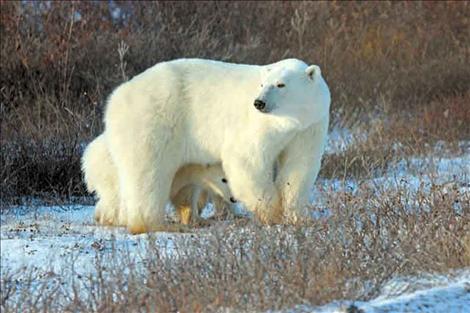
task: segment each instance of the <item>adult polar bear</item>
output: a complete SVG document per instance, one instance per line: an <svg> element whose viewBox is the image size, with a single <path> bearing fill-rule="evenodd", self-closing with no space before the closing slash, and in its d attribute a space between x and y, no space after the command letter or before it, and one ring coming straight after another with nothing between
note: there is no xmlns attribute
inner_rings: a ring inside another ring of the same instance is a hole
<svg viewBox="0 0 470 313"><path fill-rule="evenodd" d="M127 211L128 230L132 233L139 233L161 229L164 223L165 205L169 200L171 183L178 168L188 163L203 164L221 163L229 182L232 194L254 212L265 223L279 223L284 211L288 217L296 218L308 202L309 190L318 173L326 139L329 117L330 93L319 67L296 59L288 59L264 66L235 64L199 59L179 59L172 61L159 63L120 86L110 96L104 116L108 148L118 170L121 198ZM278 162L276 179L274 179L273 167Z"/></svg>

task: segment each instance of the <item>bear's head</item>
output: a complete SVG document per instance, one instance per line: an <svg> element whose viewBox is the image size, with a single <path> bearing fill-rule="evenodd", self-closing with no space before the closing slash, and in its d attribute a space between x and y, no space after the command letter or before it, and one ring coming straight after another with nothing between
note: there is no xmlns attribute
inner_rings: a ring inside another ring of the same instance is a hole
<svg viewBox="0 0 470 313"><path fill-rule="evenodd" d="M201 178L203 187L209 190L223 199L227 202L235 203L237 202L233 196L230 189L228 181L225 175L225 173L220 165L207 165L203 173Z"/></svg>
<svg viewBox="0 0 470 313"><path fill-rule="evenodd" d="M287 59L271 65L265 66L262 75L259 93L254 100L253 104L255 109L264 114L268 114L297 120L301 125L306 126L317 122L329 115L330 97L329 89L321 74L320 66L314 65L308 65L300 60L292 59Z"/></svg>

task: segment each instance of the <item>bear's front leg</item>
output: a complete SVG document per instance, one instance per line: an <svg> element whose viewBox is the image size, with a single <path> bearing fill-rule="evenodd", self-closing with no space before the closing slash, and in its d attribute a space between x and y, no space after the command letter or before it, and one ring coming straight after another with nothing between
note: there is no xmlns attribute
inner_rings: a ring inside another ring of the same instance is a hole
<svg viewBox="0 0 470 313"><path fill-rule="evenodd" d="M223 168L228 178L231 190L236 199L244 203L247 208L255 213L262 223L269 224L276 224L282 222L282 210L279 193L273 181L273 168L274 160L270 158L268 159L258 159L253 156L249 158L233 155L223 158Z"/></svg>
<svg viewBox="0 0 470 313"><path fill-rule="evenodd" d="M175 207L179 222L185 225L196 224L200 223L199 208L199 200L202 195L202 187L195 185L188 185L183 188L171 199Z"/></svg>
<svg viewBox="0 0 470 313"><path fill-rule="evenodd" d="M285 216L290 222L295 222L307 214L305 210L309 203L310 190L314 184L320 169L322 157L327 138L328 122L328 117L323 121L313 125L302 132L296 135L281 154L279 160L279 170L276 179L276 184L280 192L282 205Z"/></svg>

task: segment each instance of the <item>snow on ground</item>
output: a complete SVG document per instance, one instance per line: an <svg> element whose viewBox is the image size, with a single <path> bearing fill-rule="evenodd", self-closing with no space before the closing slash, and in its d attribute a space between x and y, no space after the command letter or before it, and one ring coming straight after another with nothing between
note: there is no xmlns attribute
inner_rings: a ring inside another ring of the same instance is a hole
<svg viewBox="0 0 470 313"><path fill-rule="evenodd" d="M119 251L129 251L136 255L142 255L148 242L147 235L131 236L122 228L98 226L93 220L94 206L73 205L66 207L60 206L40 207L33 211L25 211L23 207L13 208L1 216L1 266L2 273L6 271L14 273L19 271L23 268L32 268L46 272L52 271L57 273L68 268L68 264L74 264L73 273L81 275L86 275L95 271L95 255L105 249L110 249L111 245ZM158 233L155 243L169 256L173 251L173 239L185 234Z"/></svg>
<svg viewBox="0 0 470 313"><path fill-rule="evenodd" d="M142 262L148 242L146 235L132 236L127 234L124 229L98 226L93 223L93 206L73 206L67 207L42 207L32 212L24 212L19 208L1 216L1 269L2 275L20 272L23 268L34 269L44 279L55 275L82 276L93 274L96 269L95 264L97 254L113 248L123 252L127 251L136 258L136 263ZM396 277L385 284L377 297L368 301L354 302L346 300L334 302L321 307L298 306L284 312L340 313L353 312L371 313L382 312L446 312L455 313L466 312L470 306L470 268L445 275L424 275L416 277ZM153 238L162 251L168 255L172 254L175 242L191 234L175 234L161 233ZM353 305L360 311L352 311Z"/></svg>
<svg viewBox="0 0 470 313"><path fill-rule="evenodd" d="M19 273L24 269L32 269L41 273L45 280L51 272L63 275L92 275L96 269L95 261L98 255L106 255L107 251L119 250L135 257L136 263L143 261L149 240L147 235L131 236L122 228L104 227L96 225L93 219L93 206L72 205L70 206L44 206L34 209L18 207L5 210L0 217L1 271L2 276ZM354 302L349 301L335 302L322 307L299 306L288 312L366 312L470 312L470 269L464 269L459 272L446 276L431 275L427 277L395 278L387 283L378 297L366 302ZM459 157L445 158L411 158L400 162L391 168L384 176L360 182L386 188L394 188L405 186L413 193L419 188L431 188L432 183L448 186L449 192L458 191L470 197L470 153ZM322 179L317 182L317 186L312 193L312 203L319 211L314 212L314 218L330 214L325 203L324 190L338 191L342 190L353 191L358 189L358 182L353 180L330 180ZM174 256L175 244L193 234L158 233L150 238L158 246L164 255ZM330 138L330 147L327 153L333 153L346 149L353 139L351 133L339 132ZM203 215L207 217L214 213L209 207ZM352 304L363 311L352 311ZM243 215L243 208L238 208ZM197 240L202 240L200 235Z"/></svg>
<svg viewBox="0 0 470 313"><path fill-rule="evenodd" d="M465 313L470 311L470 269L466 269L447 275L424 275L416 277L401 277L390 280L382 289L379 296L368 301L339 301L331 303L321 307L299 306L285 312L333 313L346 313L350 312L359 313L392 313L409 312L432 313Z"/></svg>
<svg viewBox="0 0 470 313"><path fill-rule="evenodd" d="M345 151L349 146L353 144L355 138L353 134L349 129L343 128L333 128L328 136L328 143L325 152L329 154L339 153Z"/></svg>
<svg viewBox="0 0 470 313"><path fill-rule="evenodd" d="M410 203L410 209L422 204L416 203L416 196L418 191L425 192L430 192L433 187L437 186L441 186L446 193L457 192L470 202L470 149L468 154L456 157L439 157L411 158L401 161L394 165L383 175L371 179L359 181L352 179L318 179L315 187L311 193L310 201L316 209L313 213L313 218L328 217L330 213L327 204L328 192L333 192L346 191L355 194L359 189L359 185L372 187L375 190L389 191L406 190L407 194L407 199ZM461 210L462 203L454 203L455 210Z"/></svg>

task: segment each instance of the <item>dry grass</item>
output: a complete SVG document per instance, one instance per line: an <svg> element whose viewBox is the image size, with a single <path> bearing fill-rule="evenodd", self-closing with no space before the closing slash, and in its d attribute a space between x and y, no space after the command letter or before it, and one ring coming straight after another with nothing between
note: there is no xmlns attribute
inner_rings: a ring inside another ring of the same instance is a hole
<svg viewBox="0 0 470 313"><path fill-rule="evenodd" d="M399 112L387 112L381 109L367 115L362 115L350 129L354 131L353 137L354 143L345 150L324 157L321 176L331 178L353 177L358 178L369 178L382 175L397 162L405 158L412 156L441 155L461 155L469 149L462 145L463 142L468 142L470 138L470 91L462 95L435 100L424 106L420 106ZM436 152L436 146L440 144L446 148Z"/></svg>
<svg viewBox="0 0 470 313"><path fill-rule="evenodd" d="M0 51L1 155L1 187L3 200L10 202L22 196L43 196L52 193L65 197L85 194L78 163L83 145L102 131L101 114L106 97L119 83L159 61L183 57L201 57L248 63L268 63L287 57L297 57L320 65L332 91L334 125L350 127L355 124L368 129L371 120L381 120L383 131L393 138L403 138L393 122L397 120L406 126L407 118L419 120L412 133L421 140L439 140L453 141L462 136L465 125L469 126L468 91L470 80L468 37L470 33L467 2L400 3L388 2L361 3L267 2L233 2L211 3L187 2L150 2L137 4L132 2L13 2L1 1L0 23L1 47ZM449 117L445 128L438 126L445 111ZM117 17L111 17L116 10L122 13ZM432 137L421 136L422 130ZM455 115L460 123L452 122Z"/></svg>
<svg viewBox="0 0 470 313"><path fill-rule="evenodd" d="M144 255L118 250L112 240L103 244L103 248L96 251L95 266L87 276L64 274L75 266L72 261L69 266L62 269L65 273L50 271L44 276L44 271L29 269L21 273L4 273L2 280L2 307L4 312L45 311L92 312L222 312L222 308L247 312L289 308L299 304L321 304L337 299L370 299L378 294L382 285L391 277L422 272L444 272L450 269L470 266L470 218L469 195L459 193L457 189L446 189L444 185L434 184L430 190L420 187L413 196L405 182L391 188L364 183L356 190L327 191L327 205L332 215L302 225L265 227L245 221L217 224L176 240L171 257L157 244L153 235L146 239L148 246ZM456 203L462 203L460 209L456 210Z"/></svg>

